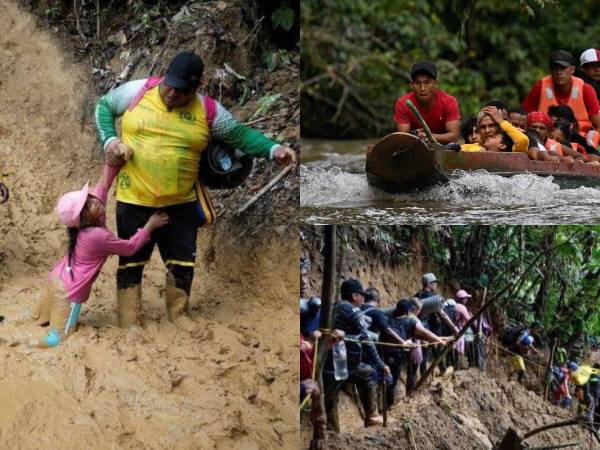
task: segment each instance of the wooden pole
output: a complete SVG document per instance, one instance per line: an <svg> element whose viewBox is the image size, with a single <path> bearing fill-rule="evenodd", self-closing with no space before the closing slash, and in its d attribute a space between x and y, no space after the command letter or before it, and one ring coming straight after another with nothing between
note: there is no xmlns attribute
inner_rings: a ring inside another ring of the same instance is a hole
<svg viewBox="0 0 600 450"><path fill-rule="evenodd" d="M444 350L441 352L419 380L416 385L414 390L411 393L411 395L415 393L424 383L428 377L432 374L441 359L445 357L447 353L452 347L454 342L461 338L466 331L485 310L489 306L495 301L497 297L493 298L486 302L487 287L484 289L482 301L483 305L466 323L456 336L455 340L445 346Z"/></svg>
<svg viewBox="0 0 600 450"><path fill-rule="evenodd" d="M295 167L295 164L292 163L287 166L278 173L278 174L247 202L235 212L235 215L239 215L248 209L252 205L263 195L266 193Z"/></svg>
<svg viewBox="0 0 600 450"><path fill-rule="evenodd" d="M336 225L326 225L324 228L324 246L323 250L324 262L324 268L322 290L321 294L320 329L327 330L332 330L332 317L334 294L335 290L334 287L336 276ZM316 365L316 379L321 393L324 393L322 375L322 371L327 353L329 337L324 335L321 340L314 364ZM325 411L324 399L324 395L320 395L322 411Z"/></svg>
<svg viewBox="0 0 600 450"><path fill-rule="evenodd" d="M544 378L544 388L543 399L546 400L548 399L549 389L550 384L548 379L549 377L550 370L558 342L558 338L554 338L548 362L546 368Z"/></svg>
<svg viewBox="0 0 600 450"><path fill-rule="evenodd" d="M406 104L409 108L412 111L423 128L423 129L429 140L433 143L440 145L438 141L435 139L428 126L419 112L414 105L410 100L406 100Z"/></svg>
<svg viewBox="0 0 600 450"><path fill-rule="evenodd" d="M381 403L382 407L383 425L385 427L387 427L387 386L384 380L380 385L380 389L382 393L382 399ZM385 346L381 346L382 354L382 358L385 363Z"/></svg>

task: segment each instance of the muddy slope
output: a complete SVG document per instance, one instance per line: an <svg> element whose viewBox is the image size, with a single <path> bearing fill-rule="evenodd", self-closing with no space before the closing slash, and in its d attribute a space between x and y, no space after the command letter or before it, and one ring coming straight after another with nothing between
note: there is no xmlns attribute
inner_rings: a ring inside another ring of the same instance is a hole
<svg viewBox="0 0 600 450"><path fill-rule="evenodd" d="M127 332L116 327L115 281L116 259L112 257L105 266L82 313L78 332L56 350L40 350L23 345L24 339L40 336L42 329L32 326L26 317L39 297L46 274L65 249L65 231L52 212L59 195L98 177L100 166L94 153L95 137L89 127L80 128L81 107L89 82L85 69L73 64L50 34L36 27L33 19L10 2L2 2L0 9L0 152L1 179L12 190L10 202L0 207L0 283L0 313L5 319L0 325L0 358L5 362L0 369L0 441L12 448L100 448L150 449L169 448L224 449L295 448L297 444L296 340L290 323L295 323L297 290L297 233L292 225L271 229L243 228L239 222L224 222L199 232L199 252L191 301L197 328L192 332L178 329L165 320L164 295L165 272L157 253L146 270L144 282L143 329ZM108 205L109 227L114 228L114 199L111 194Z"/></svg>
<svg viewBox="0 0 600 450"><path fill-rule="evenodd" d="M522 436L526 432L546 424L554 423L573 417L573 411L565 411L541 400L534 392L525 389L515 381L499 380L474 368L458 372L452 377L435 379L434 383L413 398L400 400L389 413L390 421L387 429L380 427L365 429L355 406L347 395L342 394L341 410L342 432L338 435L330 434L325 448L330 449L364 450L373 448L406 449L416 448L424 450L491 449L510 427L514 429ZM525 441L533 447L547 446L578 442L577 449L600 449L599 445L589 433L580 427L572 427L541 432ZM307 432L303 432L303 448L307 447Z"/></svg>

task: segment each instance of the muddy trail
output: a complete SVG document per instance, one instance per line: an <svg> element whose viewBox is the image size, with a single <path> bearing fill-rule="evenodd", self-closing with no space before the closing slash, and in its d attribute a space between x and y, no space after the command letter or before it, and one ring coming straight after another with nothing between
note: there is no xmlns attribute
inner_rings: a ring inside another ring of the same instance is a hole
<svg viewBox="0 0 600 450"><path fill-rule="evenodd" d="M490 449L501 440L508 429L513 428L521 437L527 432L544 425L559 422L574 417L575 409L568 411L542 401L539 395L513 380L507 380L503 367L493 366L486 373L474 368L458 371L451 375L434 378L433 382L413 397L400 399L388 412L388 427L363 428L356 405L346 392L340 394L340 434L329 433L327 443L324 448L332 450L365 450L374 448L391 449L449 450L462 449ZM600 445L591 434L580 426L544 431L525 440L532 448L544 448L567 443L578 443L572 448L583 449L600 449ZM307 448L310 435L303 417L303 448Z"/></svg>
<svg viewBox="0 0 600 450"><path fill-rule="evenodd" d="M31 324L28 315L39 298L47 272L66 249L66 233L52 211L60 194L99 178L100 162L95 150L95 136L89 124L81 128L81 107L90 84L87 68L74 63L55 38L35 24L34 18L10 2L1 2L0 9L0 165L1 180L9 186L12 198L0 208L0 316L0 359L0 440L4 447L27 449L46 447L69 449L92 448L158 449L162 448L227 449L292 448L297 446L298 413L296 337L290 324L296 322L297 274L297 231L287 224L273 229L244 228L241 223L226 221L200 231L196 275L191 295L192 316L198 325L192 330L180 330L166 320L164 301L165 271L156 251L143 276L143 328L125 331L117 327L115 288L116 257L108 259L82 312L78 331L57 349L43 350L25 345L28 338L40 336L43 330ZM107 209L110 228L114 230L115 199L111 193Z"/></svg>

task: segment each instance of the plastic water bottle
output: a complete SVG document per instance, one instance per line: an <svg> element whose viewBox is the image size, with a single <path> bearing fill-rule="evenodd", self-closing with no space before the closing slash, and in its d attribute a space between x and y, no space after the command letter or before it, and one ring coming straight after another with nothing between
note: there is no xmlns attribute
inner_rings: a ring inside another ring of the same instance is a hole
<svg viewBox="0 0 600 450"><path fill-rule="evenodd" d="M229 155L223 155L220 160L220 164L223 170L228 171L232 166L232 161Z"/></svg>
<svg viewBox="0 0 600 450"><path fill-rule="evenodd" d="M347 356L346 347L344 341L340 340L334 345L333 350L334 374L336 380L346 380L348 377L347 360Z"/></svg>

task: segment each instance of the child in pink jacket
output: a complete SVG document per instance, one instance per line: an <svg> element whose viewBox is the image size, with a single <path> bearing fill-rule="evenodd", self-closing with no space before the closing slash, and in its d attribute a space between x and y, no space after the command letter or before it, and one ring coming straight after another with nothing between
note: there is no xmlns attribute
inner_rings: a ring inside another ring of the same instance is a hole
<svg viewBox="0 0 600 450"><path fill-rule="evenodd" d="M108 191L120 168L107 165L103 168L102 178L90 194L88 183L79 191L70 192L62 196L56 209L61 221L68 228L69 240L68 252L54 267L48 277L48 285L41 301L34 310L33 317L38 325L50 324L50 330L40 338L39 346L44 347L54 347L67 337L76 325L82 303L86 302L91 292L91 288L107 258L111 255L131 255L135 253L150 240L152 231L168 223L168 215L163 212L157 212L150 217L144 227L139 229L129 240L118 239L106 226L105 208Z"/></svg>

